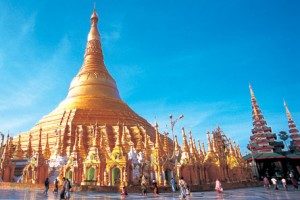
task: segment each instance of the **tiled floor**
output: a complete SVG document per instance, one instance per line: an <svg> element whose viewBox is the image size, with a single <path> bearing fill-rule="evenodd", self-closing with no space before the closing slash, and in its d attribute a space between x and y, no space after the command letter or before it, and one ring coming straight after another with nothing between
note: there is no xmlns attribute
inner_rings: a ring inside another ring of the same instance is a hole
<svg viewBox="0 0 300 200"><path fill-rule="evenodd" d="M285 191L281 190L277 191L271 190L267 191L263 188L247 188L243 189L229 190L223 192L222 194L218 194L213 191L201 192L197 192L193 193L185 199L194 200L199 199L240 200L261 200L272 199L293 200L300 199L300 191L293 191L295 190ZM110 200L116 199L139 200L143 199L150 200L148 199L165 200L175 200L180 199L179 193L165 193L157 195L149 194L147 196L143 196L140 194L130 194L124 198L120 194L114 193L106 193L84 192L72 192L71 195L71 200L99 199ZM0 189L0 199L13 199L36 200L54 200L59 199L59 195L55 194L51 191L49 191L48 196L43 195L43 191L22 190L8 189Z"/></svg>

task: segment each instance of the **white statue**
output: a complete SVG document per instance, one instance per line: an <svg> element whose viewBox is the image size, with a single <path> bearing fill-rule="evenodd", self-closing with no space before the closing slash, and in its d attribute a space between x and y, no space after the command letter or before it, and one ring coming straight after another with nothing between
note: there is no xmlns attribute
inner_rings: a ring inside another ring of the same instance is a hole
<svg viewBox="0 0 300 200"><path fill-rule="evenodd" d="M143 153L141 152L140 151L137 155L137 159L139 164L141 164L143 161Z"/></svg>
<svg viewBox="0 0 300 200"><path fill-rule="evenodd" d="M137 154L136 151L132 145L128 154L128 159L131 160L132 160L133 164L137 164L138 162Z"/></svg>

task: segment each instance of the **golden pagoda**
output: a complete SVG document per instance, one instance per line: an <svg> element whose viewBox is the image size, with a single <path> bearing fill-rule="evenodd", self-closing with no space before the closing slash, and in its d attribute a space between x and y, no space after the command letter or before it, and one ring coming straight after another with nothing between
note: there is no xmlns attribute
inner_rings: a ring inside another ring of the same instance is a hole
<svg viewBox="0 0 300 200"><path fill-rule="evenodd" d="M121 187L130 185L149 184L155 179L158 185L169 185L171 178L178 180L182 175L190 185L197 185L212 182L218 175L221 180L228 180L227 174L223 172L228 163L226 159L228 150L224 151L218 147L223 147L214 133L211 140L208 133L208 152L206 153L204 145L197 150L191 131L188 143L184 129L182 129L183 144L180 148L176 134L173 141L166 135L159 134L157 121L154 127L132 110L120 97L116 82L109 73L104 63L100 35L97 27L98 21L98 16L95 8L91 16L91 26L87 39L87 43L82 66L78 73L71 82L67 97L49 114L45 116L29 131L16 136L15 141L19 141L15 145L7 139L5 147L1 146L2 155L0 161L0 178L7 181L12 181L14 173L14 167L11 163L10 158L13 150L16 150L15 158L25 158L29 160L22 172L23 183L42 183L47 176L51 183L56 178L67 177L73 184L79 185L83 188L89 186L114 186ZM241 156L238 148L237 153L231 155L239 159ZM239 180L245 180L251 176L241 176Z"/></svg>
<svg viewBox="0 0 300 200"><path fill-rule="evenodd" d="M48 137L50 149L55 146L57 131L61 131L61 138L63 142L62 149L69 156L72 152L72 148L75 142L75 131L78 125L83 126L83 139L88 139L88 125L97 123L100 125L106 125L109 144L112 149L116 140L116 134L113 130L113 126L116 126L118 122L122 123L124 128L130 132L131 138L135 145L138 145L138 148L142 148L141 145L144 140L144 135L140 130L141 126L154 142L155 138L155 133L154 129L148 122L133 111L120 97L116 83L108 71L105 65L100 38L101 38L97 27L98 21L98 16L94 8L91 18L91 27L87 39L86 49L82 66L78 73L71 82L67 97L49 114L45 116L29 131L22 134L22 148L26 148L28 143L30 131L32 136L32 148L36 149L38 144L39 128L43 127L42 144L45 145L48 132ZM85 151L87 152L90 144L85 144Z"/></svg>

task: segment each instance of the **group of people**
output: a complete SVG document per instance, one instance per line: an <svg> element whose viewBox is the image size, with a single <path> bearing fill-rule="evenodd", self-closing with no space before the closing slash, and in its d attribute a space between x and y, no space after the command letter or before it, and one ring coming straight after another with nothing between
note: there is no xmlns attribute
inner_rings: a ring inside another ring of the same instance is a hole
<svg viewBox="0 0 300 200"><path fill-rule="evenodd" d="M70 182L67 178L63 177L62 182L62 191L60 193L60 199L64 199L69 200L71 195L70 196L70 191L71 187L72 187ZM49 178L46 178L45 183L44 181L45 189L43 193L46 195L48 194L49 186ZM55 179L54 184L54 189L53 191L54 193L58 193L58 183L59 185L58 179Z"/></svg>
<svg viewBox="0 0 300 200"><path fill-rule="evenodd" d="M296 179L291 173L290 175L289 174L290 178L290 179L293 186L294 190L298 190L298 184ZM271 186L269 179L266 177L265 176L263 180L264 186L267 189L265 190L269 190ZM274 190L279 190L278 186L278 182L276 177L272 177L271 180L272 183L274 187ZM283 188L286 191L288 191L287 182L285 178L282 178L281 181Z"/></svg>

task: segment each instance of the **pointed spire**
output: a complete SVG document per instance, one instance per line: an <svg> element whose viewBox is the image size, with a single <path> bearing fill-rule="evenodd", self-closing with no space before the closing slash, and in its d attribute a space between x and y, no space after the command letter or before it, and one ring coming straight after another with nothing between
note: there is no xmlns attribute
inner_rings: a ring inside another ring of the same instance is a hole
<svg viewBox="0 0 300 200"><path fill-rule="evenodd" d="M42 150L41 139L42 132L42 128L40 128L39 135L39 139L38 148L38 152L37 150L38 154L42 154Z"/></svg>
<svg viewBox="0 0 300 200"><path fill-rule="evenodd" d="M166 132L164 132L164 144L163 148L164 152L167 152L165 153L170 152L170 150L168 141L169 137L168 139L168 133Z"/></svg>
<svg viewBox="0 0 300 200"><path fill-rule="evenodd" d="M185 131L183 126L182 128L182 132L183 142L182 149L182 153L189 153L188 143L187 143Z"/></svg>
<svg viewBox="0 0 300 200"><path fill-rule="evenodd" d="M285 101L284 102L284 106L286 110L286 114L288 119L289 132L290 134L291 142L290 149L296 151L300 151L300 136L299 131L296 126L296 125L293 120L291 114Z"/></svg>
<svg viewBox="0 0 300 200"><path fill-rule="evenodd" d="M204 142L202 142L202 145L203 155L206 156L206 152L204 144Z"/></svg>
<svg viewBox="0 0 300 200"><path fill-rule="evenodd" d="M274 146L273 147L273 143L275 140L276 136L277 135L272 133L272 131L271 127L267 126L267 122L265 121L261 111L254 95L254 93L251 85L249 85L251 97L252 111L253 126L252 133L253 134L250 138L251 142L251 146L248 146L255 152L273 152Z"/></svg>
<svg viewBox="0 0 300 200"><path fill-rule="evenodd" d="M208 131L207 133L207 140L208 148L208 152L212 152L213 150L213 148L210 137L210 133Z"/></svg>
<svg viewBox="0 0 300 200"><path fill-rule="evenodd" d="M252 88L251 84L249 84L250 93L251 95L251 99L256 99Z"/></svg>
<svg viewBox="0 0 300 200"><path fill-rule="evenodd" d="M28 139L28 143L26 155L26 158L31 158L33 153L31 142L32 138L31 132L30 131Z"/></svg>
<svg viewBox="0 0 300 200"><path fill-rule="evenodd" d="M203 151L202 151L200 139L198 139L198 153L201 158L203 155Z"/></svg>
<svg viewBox="0 0 300 200"><path fill-rule="evenodd" d="M191 154L195 154L196 152L194 146L193 140L192 133L193 132L189 131L189 142L190 152Z"/></svg>
<svg viewBox="0 0 300 200"><path fill-rule="evenodd" d="M23 157L23 151L21 145L21 133L18 138L18 143L16 149L15 148L14 158L19 159Z"/></svg>
<svg viewBox="0 0 300 200"><path fill-rule="evenodd" d="M46 142L45 146L44 155L45 159L49 159L51 155L51 153L49 143L48 133L47 132L46 138Z"/></svg>
<svg viewBox="0 0 300 200"><path fill-rule="evenodd" d="M180 147L178 141L177 135L175 135L175 142L174 140L175 146L174 144L175 149L174 147L175 152L179 152L180 151Z"/></svg>
<svg viewBox="0 0 300 200"><path fill-rule="evenodd" d="M160 139L160 135L158 131L158 124L156 120L155 122L155 126L154 124L156 136L155 147L156 149L160 149L161 148Z"/></svg>
<svg viewBox="0 0 300 200"><path fill-rule="evenodd" d="M85 159L87 155L86 156L86 152L84 144L84 140L83 129L82 125L78 125L77 128L78 133L79 137L79 145L78 143L80 153L82 158Z"/></svg>
<svg viewBox="0 0 300 200"><path fill-rule="evenodd" d="M291 115L285 100L284 101L284 106L286 111L286 115L287 115L289 121L293 120L292 119Z"/></svg>

